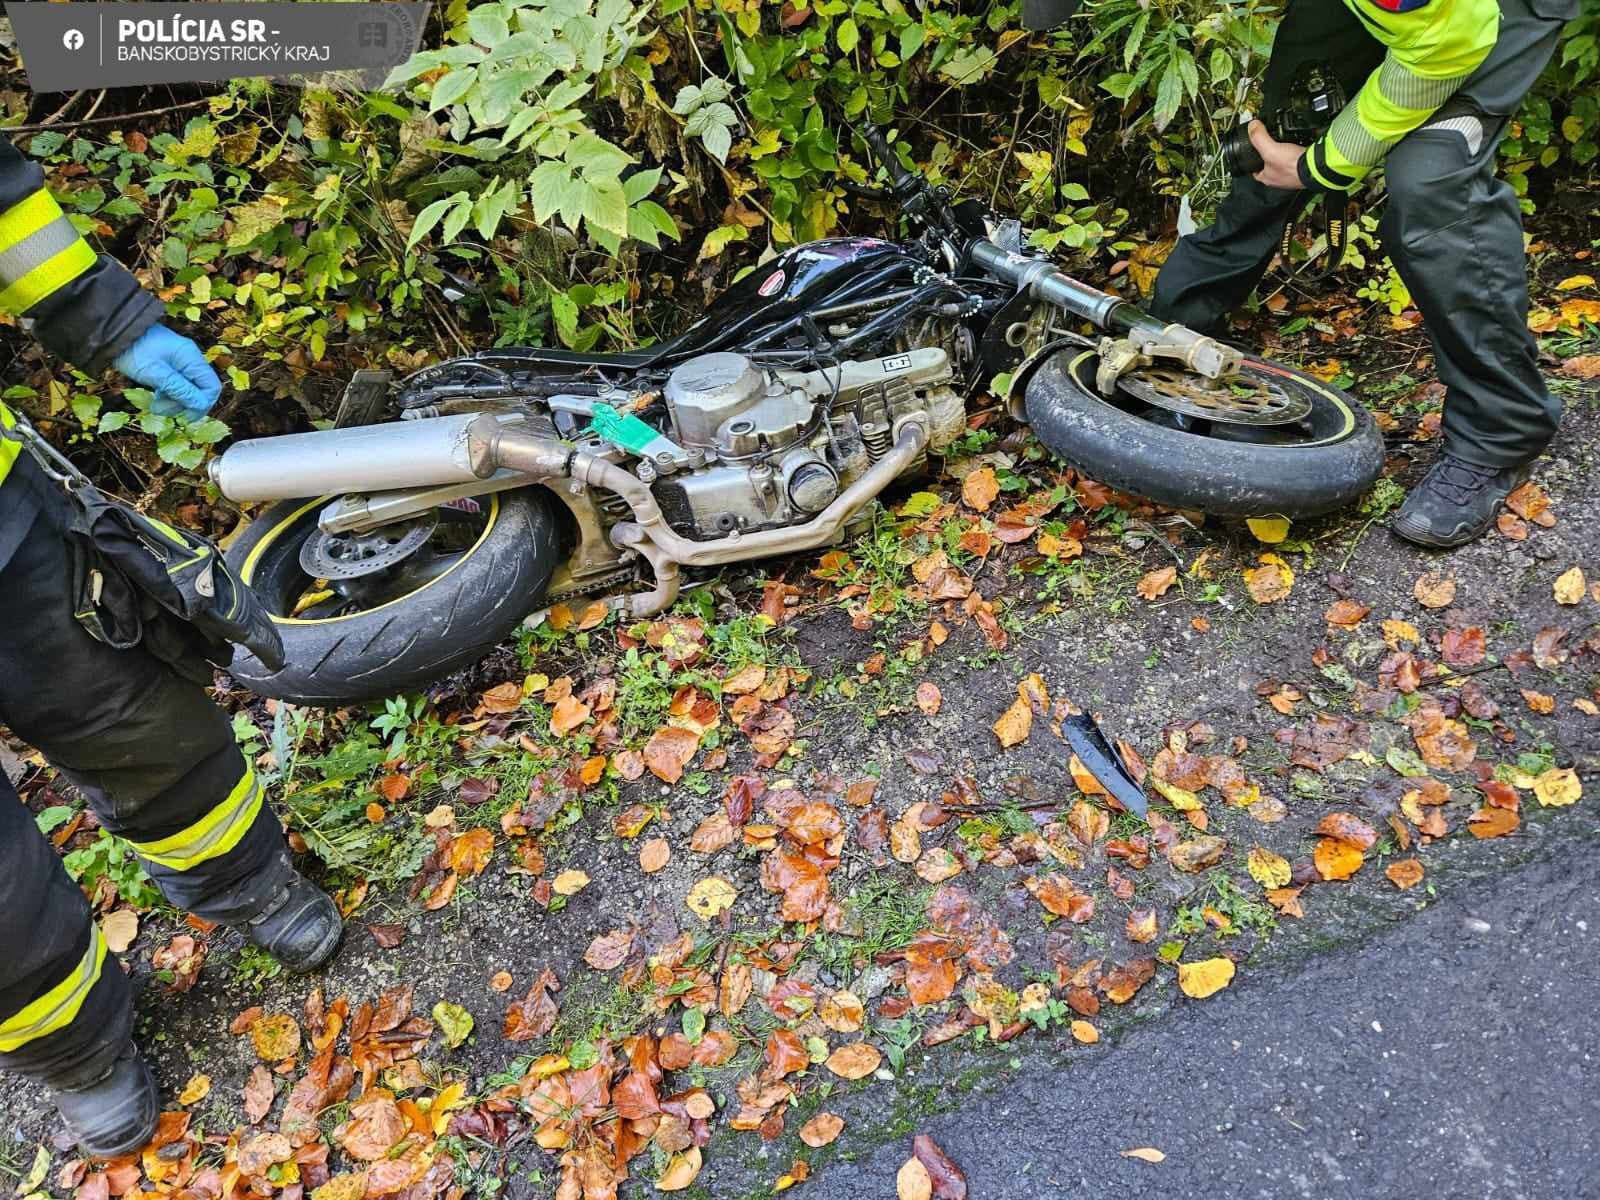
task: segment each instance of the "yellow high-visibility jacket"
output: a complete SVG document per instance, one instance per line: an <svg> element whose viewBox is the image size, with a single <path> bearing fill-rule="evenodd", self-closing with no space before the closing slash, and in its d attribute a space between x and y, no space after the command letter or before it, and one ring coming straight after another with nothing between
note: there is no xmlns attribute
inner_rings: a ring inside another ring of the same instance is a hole
<svg viewBox="0 0 1600 1200"><path fill-rule="evenodd" d="M31 319L33 334L51 351L88 372L100 371L162 316L163 308L116 260L97 254L80 235L46 188L42 168L22 155L8 139L0 138L0 313ZM5 481L14 469L21 445L0 437L0 565L4 564L34 515L36 506ZM9 427L15 418L0 403L0 422Z"/></svg>
<svg viewBox="0 0 1600 1200"><path fill-rule="evenodd" d="M1424 124L1467 80L1494 48L1499 34L1500 10L1498 0L1343 0L1386 50L1385 58L1324 134L1302 157L1299 169L1303 185L1326 190L1351 190L1407 134Z"/></svg>

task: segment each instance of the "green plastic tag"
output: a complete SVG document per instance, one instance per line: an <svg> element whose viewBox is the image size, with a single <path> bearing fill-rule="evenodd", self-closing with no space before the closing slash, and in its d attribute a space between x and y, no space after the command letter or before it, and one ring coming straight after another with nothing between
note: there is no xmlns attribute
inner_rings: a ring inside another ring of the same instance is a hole
<svg viewBox="0 0 1600 1200"><path fill-rule="evenodd" d="M635 455L643 454L649 445L662 436L657 430L636 416L625 414L602 402L596 402L593 406L590 430L611 443Z"/></svg>

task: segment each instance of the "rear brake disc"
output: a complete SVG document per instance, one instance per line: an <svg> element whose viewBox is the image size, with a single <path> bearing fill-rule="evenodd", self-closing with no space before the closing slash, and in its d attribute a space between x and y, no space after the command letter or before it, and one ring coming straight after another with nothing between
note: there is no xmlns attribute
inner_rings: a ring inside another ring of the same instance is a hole
<svg viewBox="0 0 1600 1200"><path fill-rule="evenodd" d="M1269 374L1239 372L1214 381L1178 367L1152 366L1131 370L1120 378L1117 386L1138 400L1189 417L1221 423L1257 426L1287 424L1303 420L1313 410L1310 399L1290 394Z"/></svg>
<svg viewBox="0 0 1600 1200"><path fill-rule="evenodd" d="M327 580L350 580L374 574L402 561L428 542L438 523L437 515L430 513L412 519L384 525L368 531L333 534L317 531L302 544L299 554L300 565L312 578Z"/></svg>

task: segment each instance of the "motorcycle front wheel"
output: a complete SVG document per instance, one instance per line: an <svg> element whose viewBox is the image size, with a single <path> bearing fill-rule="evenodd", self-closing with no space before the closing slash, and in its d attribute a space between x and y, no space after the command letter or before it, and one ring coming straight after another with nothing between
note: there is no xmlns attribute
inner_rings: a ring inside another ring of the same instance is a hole
<svg viewBox="0 0 1600 1200"><path fill-rule="evenodd" d="M318 531L317 516L335 497L277 502L256 516L227 550L228 562L265 602L283 639L286 663L276 672L241 649L228 670L241 685L258 694L299 704L328 706L378 698L421 687L483 657L538 606L562 552L557 500L541 487L532 487L453 502L413 520L340 539L329 539Z"/></svg>
<svg viewBox="0 0 1600 1200"><path fill-rule="evenodd" d="M1059 457L1100 483L1171 506L1227 516L1312 516L1355 502L1377 479L1385 462L1382 436L1369 412L1340 390L1282 364L1248 355L1235 382L1242 403L1230 405L1227 392L1177 371L1149 371L1109 401L1094 386L1098 355L1061 353L1043 363L1025 383L1025 412L1042 443ZM1207 419L1208 404L1234 420Z"/></svg>

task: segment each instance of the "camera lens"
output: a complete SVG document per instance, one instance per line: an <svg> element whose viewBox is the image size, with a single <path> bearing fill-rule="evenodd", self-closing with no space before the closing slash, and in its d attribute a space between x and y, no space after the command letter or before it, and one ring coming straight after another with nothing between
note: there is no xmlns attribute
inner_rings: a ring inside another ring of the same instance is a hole
<svg viewBox="0 0 1600 1200"><path fill-rule="evenodd" d="M1256 174L1264 168L1264 161L1250 140L1247 126L1240 126L1228 132L1221 141L1221 153L1225 167L1233 176L1248 176Z"/></svg>

